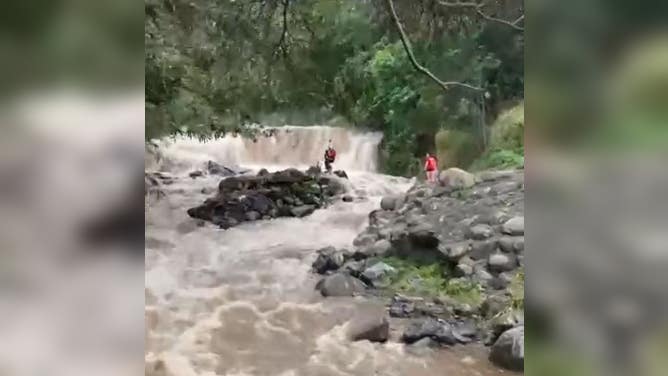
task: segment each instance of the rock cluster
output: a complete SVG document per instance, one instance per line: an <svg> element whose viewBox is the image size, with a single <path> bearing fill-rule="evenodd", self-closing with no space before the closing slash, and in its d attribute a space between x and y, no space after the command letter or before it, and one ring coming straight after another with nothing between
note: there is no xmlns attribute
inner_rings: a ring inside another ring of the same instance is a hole
<svg viewBox="0 0 668 376"><path fill-rule="evenodd" d="M272 173L262 170L256 175L231 176L220 181L217 194L213 197L206 200L202 205L187 210L189 217L210 221L224 229L232 227L244 222L281 217L303 217L324 206L336 196L345 192L346 188L341 179L332 175L308 174L295 169L289 169Z"/></svg>
<svg viewBox="0 0 668 376"><path fill-rule="evenodd" d="M521 281L518 275L523 267L524 243L524 191L522 171L488 172L475 176L459 169L451 169L440 173L438 185L415 184L406 194L385 197L381 200L380 209L370 212L368 227L355 238L352 250L328 248L318 250L313 267L315 272L326 275L317 286L323 296L383 295L376 292L386 287L382 284L396 271L379 258L393 256L425 263L437 263L447 266L445 279L481 287L483 300L474 307L441 297L420 297L412 298L395 295L389 303L388 309L390 318L410 320L402 335L402 341L412 346L465 344L477 340L493 345L490 360L504 368L519 369L523 363L523 329L518 335L523 324L523 312L513 309L513 295L510 290L514 281Z"/></svg>
<svg viewBox="0 0 668 376"><path fill-rule="evenodd" d="M523 193L523 176L522 172L488 173L476 178L476 183L468 188L461 188L461 181L470 181L473 177L467 179L460 176L466 172L459 170L456 179L449 179L457 183L455 188L449 185L439 186L416 185L404 195L383 198L380 209L369 214L369 226L354 239L355 253L361 258L392 255L449 264L457 277L477 283L490 290L500 291L506 289L514 277L518 268L523 265L524 244Z"/></svg>

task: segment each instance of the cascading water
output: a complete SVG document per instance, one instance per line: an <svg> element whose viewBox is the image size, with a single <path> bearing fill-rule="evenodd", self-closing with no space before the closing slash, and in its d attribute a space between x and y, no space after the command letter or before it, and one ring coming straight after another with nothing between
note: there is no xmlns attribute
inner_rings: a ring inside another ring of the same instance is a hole
<svg viewBox="0 0 668 376"><path fill-rule="evenodd" d="M484 361L462 362L463 355L456 351L441 351L426 355L414 356L399 343L375 344L366 341L350 342L346 337L347 322L360 310L378 308L372 303L356 298L322 299L314 289L317 278L309 272L315 250L324 246L350 247L355 236L366 224L369 212L377 208L382 195L405 191L412 184L409 180L375 173L377 162L376 155L381 136L373 133L357 134L345 129L315 126L279 128L272 137L260 137L255 141L231 136L206 142L183 138L160 142L161 166L177 177L173 184L166 186L167 198L151 206L146 215L146 375L274 375L291 376L342 375L432 375L436 372L453 375L491 375L499 372ZM208 177L192 180L187 174L194 169L200 169L209 159L225 165L236 165L255 169L311 166L319 161L330 138L339 154L334 169L344 169L349 174L354 203L339 202L304 218L286 218L248 223L223 231L214 226L196 227L186 213L187 209L200 203L215 189L220 178Z"/></svg>

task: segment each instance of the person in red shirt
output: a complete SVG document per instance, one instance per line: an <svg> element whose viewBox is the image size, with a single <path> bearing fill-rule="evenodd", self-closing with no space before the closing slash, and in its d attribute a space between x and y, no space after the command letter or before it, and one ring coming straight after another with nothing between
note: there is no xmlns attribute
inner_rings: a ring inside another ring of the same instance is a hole
<svg viewBox="0 0 668 376"><path fill-rule="evenodd" d="M436 158L428 153L426 155L424 169L426 173L427 181L432 183L436 181L436 175L438 164Z"/></svg>

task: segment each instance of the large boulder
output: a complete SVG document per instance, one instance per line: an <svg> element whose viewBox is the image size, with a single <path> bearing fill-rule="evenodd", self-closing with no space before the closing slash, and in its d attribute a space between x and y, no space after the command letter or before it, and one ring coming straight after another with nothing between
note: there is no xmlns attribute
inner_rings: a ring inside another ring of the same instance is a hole
<svg viewBox="0 0 668 376"><path fill-rule="evenodd" d="M324 278L316 285L316 289L319 290L322 295L326 297L330 297L353 296L364 292L366 285L358 279L346 273L337 273Z"/></svg>
<svg viewBox="0 0 668 376"><path fill-rule="evenodd" d="M453 333L452 327L444 321L431 318L413 320L405 330L402 336L403 342L410 344L414 343L424 338L430 338L435 341L442 344L451 345L458 343L457 339Z"/></svg>
<svg viewBox="0 0 668 376"><path fill-rule="evenodd" d="M474 175L464 170L457 168L453 167L443 171L441 171L438 177L440 183L446 187L459 188L470 188L475 184L476 180Z"/></svg>
<svg viewBox="0 0 668 376"><path fill-rule="evenodd" d="M358 312L348 324L347 331L348 337L353 341L367 340L373 342L386 342L389 337L389 323L385 315L383 307L377 307L380 309L364 309Z"/></svg>
<svg viewBox="0 0 668 376"><path fill-rule="evenodd" d="M505 331L495 342L491 349L489 357L490 361L497 365L510 370L517 371L524 371L524 326L522 325Z"/></svg>

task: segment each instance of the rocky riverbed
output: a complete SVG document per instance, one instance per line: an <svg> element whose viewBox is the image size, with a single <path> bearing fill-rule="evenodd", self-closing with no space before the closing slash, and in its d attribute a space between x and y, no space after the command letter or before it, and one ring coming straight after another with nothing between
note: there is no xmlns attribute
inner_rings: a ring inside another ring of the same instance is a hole
<svg viewBox="0 0 668 376"><path fill-rule="evenodd" d="M450 169L441 173L438 184L416 184L404 194L384 197L378 209L370 213L368 227L356 237L350 249L329 247L318 250L313 271L324 276L316 287L323 296L363 296L384 301L388 313L375 320L366 320L367 324L355 338L383 341L388 339L390 326L397 326L402 333L399 339L408 345L421 347L449 346L481 342L491 347L489 360L502 367L513 370L523 370L524 219L523 214L524 194L523 171L487 172L475 176L459 169Z"/></svg>

